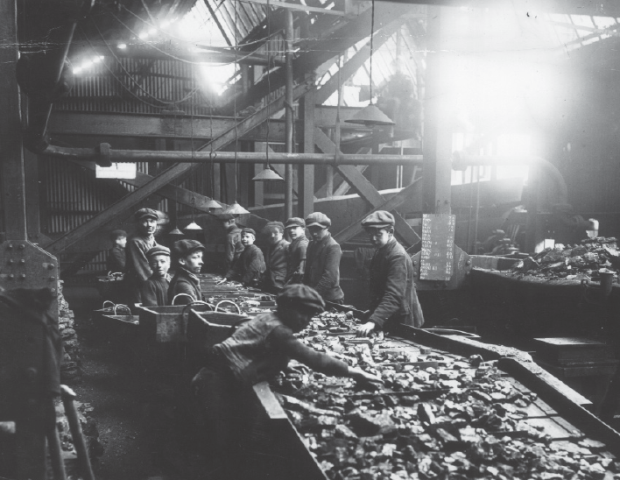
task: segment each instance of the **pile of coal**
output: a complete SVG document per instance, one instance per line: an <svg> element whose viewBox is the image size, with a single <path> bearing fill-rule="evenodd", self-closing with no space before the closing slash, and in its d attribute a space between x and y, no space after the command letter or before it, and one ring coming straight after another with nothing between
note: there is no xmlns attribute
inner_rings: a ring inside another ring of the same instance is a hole
<svg viewBox="0 0 620 480"><path fill-rule="evenodd" d="M599 237L594 239L583 240L580 244L574 245L556 244L554 248L549 248L518 262L508 274L515 276L527 275L549 279L588 280L598 281L601 271L614 272L614 281L617 282L620 269L620 251L615 237Z"/></svg>
<svg viewBox="0 0 620 480"><path fill-rule="evenodd" d="M80 380L82 374L81 370L80 349L79 343L75 327L75 316L64 297L62 287L63 281L58 281L58 321L59 331L62 337L63 349L63 356L61 364L61 382L69 384Z"/></svg>
<svg viewBox="0 0 620 480"><path fill-rule="evenodd" d="M346 378L328 377L294 362L274 383L273 388L291 420L304 439L306 446L328 477L333 480L466 479L532 479L543 480L582 479L587 480L620 478L620 463L606 450L603 443L588 439L575 432L573 437L552 441L542 424L529 420L541 409L537 396L476 354L467 358L379 338L359 339L333 330L353 327L353 320L339 313L324 313L312 321L308 329L299 335L304 343L379 376L384 382L381 387L372 389Z"/></svg>

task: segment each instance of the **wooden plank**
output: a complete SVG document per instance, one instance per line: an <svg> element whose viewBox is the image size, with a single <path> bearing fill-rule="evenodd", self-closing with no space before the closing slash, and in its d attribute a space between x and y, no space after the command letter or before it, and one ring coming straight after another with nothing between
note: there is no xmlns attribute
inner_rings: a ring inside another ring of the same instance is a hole
<svg viewBox="0 0 620 480"><path fill-rule="evenodd" d="M334 237L339 243L343 243L362 232L361 221L366 216L373 211L380 210L386 210L390 211L396 208L403 203L405 199L409 197L417 187L419 182L415 182L401 191L390 200L385 201L381 195L356 167L342 165L337 167L339 172L358 194L368 202L373 209L344 230L340 232ZM408 246L416 244L420 239L418 235L398 212L392 212L395 219L395 230L400 239ZM315 141L318 147L326 153L333 153L335 149L333 142L319 129L315 127Z"/></svg>
<svg viewBox="0 0 620 480"><path fill-rule="evenodd" d="M0 48L0 75L2 79L0 94L0 148L2 155L0 162L0 191L2 195L0 203L3 213L3 230L7 238L13 240L27 240L25 190L25 182L19 90L17 82L16 66L19 55L19 44L17 33L16 17L17 13L14 1L1 2L0 9L0 31L2 31L3 48Z"/></svg>
<svg viewBox="0 0 620 480"><path fill-rule="evenodd" d="M314 189L315 165L305 165L300 168L298 206L298 216L305 218L314 211ZM306 94L302 100L303 116L303 151L306 153L315 153L315 140L314 136L315 128L316 89L312 89Z"/></svg>
<svg viewBox="0 0 620 480"><path fill-rule="evenodd" d="M199 164L184 163L174 165L167 169L158 176L153 178L147 183L123 198L101 213L47 246L47 248L51 253L58 254L84 237L97 230L115 219L121 214L147 198L176 179L195 170ZM237 138L255 128L284 107L284 97L283 95L254 114L240 121L237 127L232 128L214 140L202 146L199 150L205 150L209 148L216 151L230 144ZM300 98L311 86L307 84L297 85L294 91L294 98Z"/></svg>

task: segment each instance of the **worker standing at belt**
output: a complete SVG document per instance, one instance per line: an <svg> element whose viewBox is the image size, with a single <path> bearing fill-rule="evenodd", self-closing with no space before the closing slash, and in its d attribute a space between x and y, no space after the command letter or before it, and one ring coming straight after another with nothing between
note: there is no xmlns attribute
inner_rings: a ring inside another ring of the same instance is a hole
<svg viewBox="0 0 620 480"><path fill-rule="evenodd" d="M285 230L291 240L288 248L287 257L287 271L285 283L288 284L302 283L305 270L307 249L309 241L306 236L305 231L305 221L301 218L293 217L288 219L285 225Z"/></svg>
<svg viewBox="0 0 620 480"><path fill-rule="evenodd" d="M197 276L201 271L203 264L203 253L205 248L199 241L188 239L175 241L173 248L177 258L176 273L169 285L168 294L168 304L187 304L196 301L201 301L202 299L200 280Z"/></svg>
<svg viewBox="0 0 620 480"><path fill-rule="evenodd" d="M268 242L268 246L265 258L266 266L264 289L268 292L276 294L282 291L285 283L287 268L287 255L289 244L283 237L284 231L284 225L280 222L270 222L263 228L263 233L267 236Z"/></svg>
<svg viewBox="0 0 620 480"><path fill-rule="evenodd" d="M222 225L226 231L225 252L225 259L223 273L225 274L230 271L236 261L244 250L244 246L241 242L241 230L236 223L236 217L232 214L221 213L216 217L221 221Z"/></svg>
<svg viewBox="0 0 620 480"><path fill-rule="evenodd" d="M339 284L340 276L339 270L342 253L340 245L332 238L328 229L331 225L331 221L328 216L320 212L311 213L306 219L305 222L312 239L308 245L306 265L303 282L317 291L325 301L342 304L344 300L344 294Z"/></svg>
<svg viewBox="0 0 620 480"><path fill-rule="evenodd" d="M357 328L360 335L367 335L374 330L391 329L398 324L402 324L419 327L424 323L424 319L415 288L412 260L400 243L394 238L394 229L395 221L393 215L386 211L380 210L370 214L362 221L362 225L370 237L371 242L376 249L370 265L370 305L369 316L366 322Z"/></svg>
<svg viewBox="0 0 620 480"><path fill-rule="evenodd" d="M151 276L153 272L149 264L146 254L149 250L157 245L154 235L156 231L159 215L157 211L149 208L142 208L135 213L135 219L137 228L137 232L130 236L127 242L126 251L126 268L125 283L127 290L128 300L130 304L141 303L141 287Z"/></svg>
<svg viewBox="0 0 620 480"><path fill-rule="evenodd" d="M287 366L290 360L294 359L325 375L350 377L363 382L381 382L378 378L331 356L317 351L298 340L294 335L307 327L313 315L323 312L324 303L320 295L312 288L299 284L286 286L277 299L277 311L259 315L246 323L241 324L229 338L213 347L208 356L208 365L193 378L192 385L204 411L207 430L213 443L210 450L216 460L225 461L220 478L235 479L255 478L251 472L241 470L253 468L245 454L251 451L242 444L248 440L256 409L252 389L253 384L272 379Z"/></svg>
<svg viewBox="0 0 620 480"><path fill-rule="evenodd" d="M250 228L244 228L241 232L241 241L244 246L244 249L240 256L234 263L232 267L226 274L224 278L217 283L218 285L230 280L241 281L245 286L252 287L259 287L265 270L265 263L263 253L254 243L256 235L255 231Z"/></svg>
<svg viewBox="0 0 620 480"><path fill-rule="evenodd" d="M168 272L170 265L170 249L162 245L157 245L148 251L146 255L149 260L150 265L153 272L152 276L141 286L141 295L142 305L147 306L167 306L168 298L169 279Z"/></svg>

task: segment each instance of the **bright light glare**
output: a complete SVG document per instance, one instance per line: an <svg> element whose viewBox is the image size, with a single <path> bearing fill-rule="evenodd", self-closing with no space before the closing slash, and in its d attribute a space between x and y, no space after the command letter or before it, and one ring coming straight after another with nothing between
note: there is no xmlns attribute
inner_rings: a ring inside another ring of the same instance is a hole
<svg viewBox="0 0 620 480"><path fill-rule="evenodd" d="M163 29L167 28L170 24L170 22L166 20L167 21L163 21L160 25L161 28Z"/></svg>
<svg viewBox="0 0 620 480"><path fill-rule="evenodd" d="M144 40L148 37L148 33L147 32L143 32L138 35L138 37L139 39Z"/></svg>
<svg viewBox="0 0 620 480"><path fill-rule="evenodd" d="M76 67L75 69L74 67L72 71L74 75L77 75L82 72L80 71L83 70L79 67Z"/></svg>
<svg viewBox="0 0 620 480"><path fill-rule="evenodd" d="M98 56L96 57L94 57L92 61L95 63L97 63L101 61L102 59L102 57Z"/></svg>
<svg viewBox="0 0 620 480"><path fill-rule="evenodd" d="M220 97L226 89L228 80L231 78L235 71L235 65L233 64L219 66L211 65L201 65L200 69L203 80L208 89L214 92Z"/></svg>
<svg viewBox="0 0 620 480"><path fill-rule="evenodd" d="M123 43L120 44L119 43L117 47L122 50L126 49L127 47L127 45Z"/></svg>
<svg viewBox="0 0 620 480"><path fill-rule="evenodd" d="M93 64L93 62L89 60L85 61L82 65L82 68L87 68L92 66Z"/></svg>
<svg viewBox="0 0 620 480"><path fill-rule="evenodd" d="M151 36L152 36L156 34L156 29L154 28L152 28L148 30L148 35Z"/></svg>

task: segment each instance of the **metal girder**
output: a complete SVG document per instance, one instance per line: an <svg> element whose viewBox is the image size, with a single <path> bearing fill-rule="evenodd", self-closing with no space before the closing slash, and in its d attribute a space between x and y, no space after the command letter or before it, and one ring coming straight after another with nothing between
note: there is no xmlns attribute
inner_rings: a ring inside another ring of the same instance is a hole
<svg viewBox="0 0 620 480"><path fill-rule="evenodd" d="M573 14L580 15L592 15L620 17L620 3L614 0L536 0L535 2L524 0L410 0L377 0L378 4L386 2L393 3L413 5L426 5L440 7L447 7L479 9L503 9L512 12L517 11L527 11L536 13L540 12Z"/></svg>
<svg viewBox="0 0 620 480"><path fill-rule="evenodd" d="M281 8L293 10L296 10L313 13L317 13L329 15L343 16L346 14L342 11L336 10L330 10L323 8L312 7L300 4L288 3L281 1L253 0L240 0L241 2L245 2L258 4L263 5L269 5L275 8Z"/></svg>
<svg viewBox="0 0 620 480"><path fill-rule="evenodd" d="M51 135L121 137L137 137L181 139L197 139L204 140L217 137L234 127L235 119L231 117L191 117L187 115L158 115L142 114L67 112L62 111L52 112L48 129ZM270 120L239 137L242 141L266 141L269 132L269 143L284 143L285 136L284 120Z"/></svg>
<svg viewBox="0 0 620 480"><path fill-rule="evenodd" d="M391 210L402 204L407 197L413 192L415 183L403 190L405 193L396 200L392 199L386 202L377 190L355 166L338 166L338 171L359 195L370 204L373 210L369 211L366 215L376 210L383 209ZM412 228L398 212L393 212L395 220L395 229L398 236L409 246L419 242L420 238ZM320 129L315 128L315 141L318 147L326 153L333 153L336 149L335 145ZM350 227L352 229L345 234L345 230L338 241L343 243L361 231L361 225L357 222ZM359 228L354 235L348 236L353 230Z"/></svg>
<svg viewBox="0 0 620 480"><path fill-rule="evenodd" d="M124 197L106 210L45 247L52 253L59 253L86 236L114 220L120 214L133 207L176 179L181 177L196 168L196 164L186 163L173 165L141 187ZM240 121L239 124L200 148L202 150L209 148L216 151L233 142L239 135L243 135L255 128L284 107L284 95L280 97L252 115ZM303 84L296 87L294 91L294 98L300 98L312 85Z"/></svg>
<svg viewBox="0 0 620 480"><path fill-rule="evenodd" d="M368 42L340 68L340 74L334 73L330 79L317 91L316 98L316 103L320 105L324 103L331 95L337 91L339 80L342 84L358 71L370 57L370 42ZM401 18L390 23L374 35L373 42L373 48L375 52L395 33L405 23L405 19Z"/></svg>

